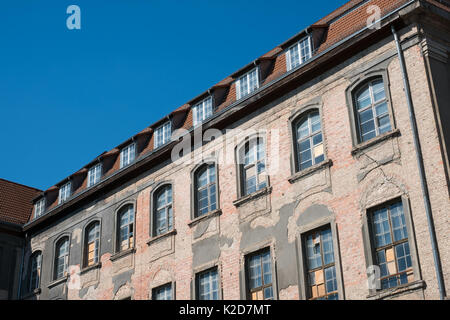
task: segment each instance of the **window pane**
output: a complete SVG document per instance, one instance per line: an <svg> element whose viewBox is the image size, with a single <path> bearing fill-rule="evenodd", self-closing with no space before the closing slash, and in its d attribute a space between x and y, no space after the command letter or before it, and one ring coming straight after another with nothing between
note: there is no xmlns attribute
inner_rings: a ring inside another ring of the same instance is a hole
<svg viewBox="0 0 450 320"><path fill-rule="evenodd" d="M371 105L370 89L368 85L364 90L359 93L357 97L357 108L358 110L363 109Z"/></svg>
<svg viewBox="0 0 450 320"><path fill-rule="evenodd" d="M218 279L218 275L217 268L213 270L208 271L198 274L198 297L201 300L216 300L219 298L218 294L219 290Z"/></svg>
<svg viewBox="0 0 450 320"><path fill-rule="evenodd" d="M168 284L161 287L154 289L153 299L156 300L172 300L172 285L170 284Z"/></svg>
<svg viewBox="0 0 450 320"><path fill-rule="evenodd" d="M334 263L334 255L333 244L332 240L331 229L327 229L323 231L322 230L321 236L322 234L322 247L323 251L324 263L326 265L333 263Z"/></svg>

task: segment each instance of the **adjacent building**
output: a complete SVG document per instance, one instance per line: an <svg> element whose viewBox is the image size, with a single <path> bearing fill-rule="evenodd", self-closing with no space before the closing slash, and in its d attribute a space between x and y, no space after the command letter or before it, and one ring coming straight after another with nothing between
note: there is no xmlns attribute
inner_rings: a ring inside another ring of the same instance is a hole
<svg viewBox="0 0 450 320"><path fill-rule="evenodd" d="M23 260L25 249L25 241L23 231L23 225L29 221L33 208L32 200L42 191L2 179L0 179L0 300L6 300L19 299L21 296L21 285L20 281L22 272Z"/></svg>

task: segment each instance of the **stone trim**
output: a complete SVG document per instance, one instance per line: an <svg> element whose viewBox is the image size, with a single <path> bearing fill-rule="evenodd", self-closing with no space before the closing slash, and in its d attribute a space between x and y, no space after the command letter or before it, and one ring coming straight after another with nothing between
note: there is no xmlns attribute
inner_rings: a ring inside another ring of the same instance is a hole
<svg viewBox="0 0 450 320"><path fill-rule="evenodd" d="M395 129L390 131L376 137L370 140L360 144L352 148L351 154L354 156L357 155L366 149L372 146L387 140L401 135L399 129Z"/></svg>
<svg viewBox="0 0 450 320"><path fill-rule="evenodd" d="M163 238L169 237L170 236L178 234L176 229L172 229L172 230L154 237L152 237L148 240L146 241L147 245L150 245L155 242Z"/></svg>
<svg viewBox="0 0 450 320"><path fill-rule="evenodd" d="M64 276L58 279L51 282L47 285L48 288L52 288L52 287L56 286L65 282L67 282L67 280L68 280L70 276L69 275L65 275L67 276Z"/></svg>
<svg viewBox="0 0 450 320"><path fill-rule="evenodd" d="M393 288L386 289L381 291L379 291L375 294L369 294L366 298L370 300L377 300L396 296L402 294L411 292L426 288L426 284L424 280L420 280Z"/></svg>
<svg viewBox="0 0 450 320"><path fill-rule="evenodd" d="M244 204L252 200L264 195L269 194L272 192L272 188L270 185L269 187L265 187L253 193L233 201L233 205L236 207L242 206Z"/></svg>
<svg viewBox="0 0 450 320"><path fill-rule="evenodd" d="M188 226L192 228L192 227L196 225L200 222L214 217L219 216L222 214L222 210L220 209L216 209L206 214L191 220L192 221L188 222Z"/></svg>
<svg viewBox="0 0 450 320"><path fill-rule="evenodd" d="M80 274L83 274L95 269L100 268L101 268L102 264L103 263L99 262L95 264L90 266L87 266L80 270Z"/></svg>
<svg viewBox="0 0 450 320"><path fill-rule="evenodd" d="M113 261L114 261L123 257L130 254L135 253L136 249L136 248L133 247L128 249L117 253L110 256L110 260Z"/></svg>
<svg viewBox="0 0 450 320"><path fill-rule="evenodd" d="M332 166L333 164L332 160L330 159L329 159L322 162L304 170L298 172L288 178L288 181L292 184L296 182L300 179L324 168L328 168Z"/></svg>

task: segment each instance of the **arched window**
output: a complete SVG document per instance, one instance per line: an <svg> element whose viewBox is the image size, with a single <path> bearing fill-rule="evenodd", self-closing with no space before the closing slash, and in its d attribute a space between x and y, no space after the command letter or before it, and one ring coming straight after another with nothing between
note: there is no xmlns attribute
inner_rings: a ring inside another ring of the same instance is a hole
<svg viewBox="0 0 450 320"><path fill-rule="evenodd" d="M264 139L260 137L256 137L246 142L239 150L239 165L240 171L239 175L241 183L240 184L240 196L245 196L255 192L267 186L268 184L266 170L266 160Z"/></svg>
<svg viewBox="0 0 450 320"><path fill-rule="evenodd" d="M62 237L56 244L55 250L54 273L54 278L55 280L63 277L67 275L69 258L69 238L67 237Z"/></svg>
<svg viewBox="0 0 450 320"><path fill-rule="evenodd" d="M99 262L99 258L100 230L100 224L98 221L94 221L87 226L85 231L84 250L84 261L83 266L86 267L91 266Z"/></svg>
<svg viewBox="0 0 450 320"><path fill-rule="evenodd" d="M29 282L29 292L32 292L40 286L41 269L42 263L42 255L41 251L36 251L38 252L33 253L30 259Z"/></svg>
<svg viewBox="0 0 450 320"><path fill-rule="evenodd" d="M195 194L194 198L195 204L195 217L199 217L213 211L217 209L217 201L216 178L216 168L214 164L205 164L198 169L195 173L194 177Z"/></svg>
<svg viewBox="0 0 450 320"><path fill-rule="evenodd" d="M377 78L366 83L354 93L354 101L356 112L356 118L359 138L359 142L364 142L386 132L390 131L392 127L389 114L387 98L384 83L382 78Z"/></svg>
<svg viewBox="0 0 450 320"><path fill-rule="evenodd" d="M157 190L154 194L153 217L153 235L156 236L169 232L173 229L173 220L172 197L172 185L164 185Z"/></svg>
<svg viewBox="0 0 450 320"><path fill-rule="evenodd" d="M132 248L134 245L134 207L131 203L121 208L118 213L117 218L118 219L117 224L118 225L117 232L117 244L116 251L119 252Z"/></svg>
<svg viewBox="0 0 450 320"><path fill-rule="evenodd" d="M321 162L325 159L324 153L323 136L321 126L320 114L318 110L315 110L303 115L294 123L294 129L296 156L296 166L298 171L301 171Z"/></svg>

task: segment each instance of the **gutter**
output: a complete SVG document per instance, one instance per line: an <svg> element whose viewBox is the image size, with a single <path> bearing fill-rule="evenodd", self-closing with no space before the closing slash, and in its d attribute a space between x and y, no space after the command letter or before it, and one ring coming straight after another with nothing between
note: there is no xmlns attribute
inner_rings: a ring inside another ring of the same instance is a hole
<svg viewBox="0 0 450 320"><path fill-rule="evenodd" d="M415 149L416 158L419 170L421 187L424 203L431 243L435 269L441 301L445 299L445 290L441 266L437 244L436 236L432 214L431 206L428 187L426 180L426 177L420 142L418 138L418 133L417 124L413 108L413 104L405 62L400 42L394 26L390 26L392 31L396 45L404 84L404 89L406 97L409 114L410 124L412 131Z"/></svg>
<svg viewBox="0 0 450 320"><path fill-rule="evenodd" d="M207 125L208 123L212 123L226 112L233 108L254 97L271 86L280 82L289 76L306 66L307 66L348 41L369 29L369 26L366 27L350 35L331 46L319 54L311 58L306 62L285 73L279 77L264 85L242 99L238 100L214 114L213 116L203 123L203 125ZM128 167L125 167L114 173L106 178L93 188L98 189L103 184L110 180L125 170L135 168L142 162L151 157L155 157L155 153L159 152L161 149L165 149L178 141L183 136L178 136L176 141L174 141L143 156L136 159L134 163ZM60 209L64 205L68 207L69 202L93 189L85 189L75 197L62 204L55 207L48 211L36 220L31 220L24 225L24 229L25 231L36 226L40 222L45 221L47 217L56 210ZM411 0L398 8L382 17L373 23L380 22L402 10L412 4L419 1L417 0ZM291 39L308 30L312 26L309 26L295 35ZM196 128L192 126L187 132L186 134L192 134ZM162 120L158 120L157 124Z"/></svg>

